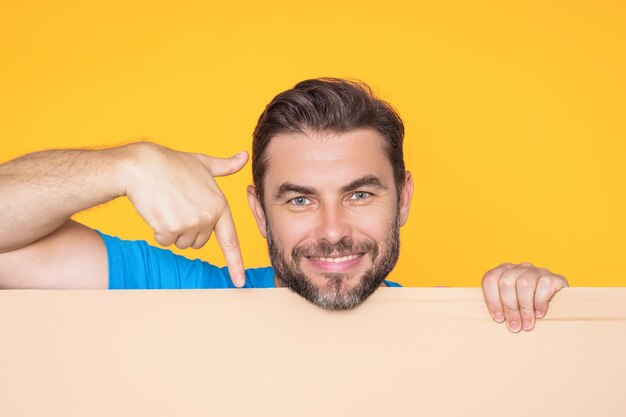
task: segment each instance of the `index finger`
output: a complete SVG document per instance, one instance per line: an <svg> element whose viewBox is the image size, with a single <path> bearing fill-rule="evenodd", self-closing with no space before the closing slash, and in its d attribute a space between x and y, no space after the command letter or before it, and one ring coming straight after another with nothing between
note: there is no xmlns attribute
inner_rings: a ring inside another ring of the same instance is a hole
<svg viewBox="0 0 626 417"><path fill-rule="evenodd" d="M226 208L215 224L214 232L219 245L224 255L227 265L230 277L233 283L237 287L243 287L245 284L245 275L241 251L239 241L234 224L231 212L227 205Z"/></svg>

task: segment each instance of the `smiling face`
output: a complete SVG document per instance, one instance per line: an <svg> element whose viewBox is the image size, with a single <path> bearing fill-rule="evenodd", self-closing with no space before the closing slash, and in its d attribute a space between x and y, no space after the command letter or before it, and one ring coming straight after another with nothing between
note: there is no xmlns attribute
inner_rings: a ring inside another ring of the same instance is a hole
<svg viewBox="0 0 626 417"><path fill-rule="evenodd" d="M406 222L413 186L410 174L406 173L403 187L399 195L394 180L393 169L383 150L383 139L375 130L359 129L340 134L308 134L298 133L282 134L272 138L267 150L268 165L264 180L264 205L259 204L253 185L248 188L249 201L262 235L267 239L272 263L275 269L277 286L287 286L315 304L328 309L346 309L358 305L380 285L397 262L399 247L398 228Z"/></svg>

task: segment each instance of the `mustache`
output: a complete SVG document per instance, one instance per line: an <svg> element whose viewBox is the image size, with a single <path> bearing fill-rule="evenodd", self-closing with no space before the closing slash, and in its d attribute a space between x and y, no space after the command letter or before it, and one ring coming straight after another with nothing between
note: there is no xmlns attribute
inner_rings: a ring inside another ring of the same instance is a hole
<svg viewBox="0 0 626 417"><path fill-rule="evenodd" d="M298 261L304 257L324 257L333 255L342 256L360 253L370 253L372 261L378 257L378 245L375 241L371 240L360 242L356 242L351 238L343 238L336 243L332 244L325 240L309 245L300 245L295 247L292 251L292 259Z"/></svg>

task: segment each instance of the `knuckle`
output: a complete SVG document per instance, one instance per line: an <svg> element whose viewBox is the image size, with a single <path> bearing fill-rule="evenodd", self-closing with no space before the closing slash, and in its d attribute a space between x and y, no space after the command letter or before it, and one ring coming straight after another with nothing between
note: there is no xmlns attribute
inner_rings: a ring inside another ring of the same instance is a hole
<svg viewBox="0 0 626 417"><path fill-rule="evenodd" d="M481 283L482 287L496 285L506 273L514 267L514 265L508 262L505 262L496 267L489 270L484 274Z"/></svg>
<svg viewBox="0 0 626 417"><path fill-rule="evenodd" d="M536 285L536 281L535 279L528 276L527 276L519 278L516 282L516 288L519 290L527 290L534 289Z"/></svg>
<svg viewBox="0 0 626 417"><path fill-rule="evenodd" d="M194 249L199 249L203 246L205 242L195 242L191 247Z"/></svg>
<svg viewBox="0 0 626 417"><path fill-rule="evenodd" d="M509 306L504 306L504 310L505 314L508 318L514 318L519 316L519 310L516 308Z"/></svg>
<svg viewBox="0 0 626 417"><path fill-rule="evenodd" d="M175 241L174 244L177 248L183 249L187 247L187 245L180 239L179 239Z"/></svg>
<svg viewBox="0 0 626 417"><path fill-rule="evenodd" d="M519 269L520 268L511 268L506 270L501 274L500 281L507 281L513 284L514 286L515 281L521 277L525 271L521 273Z"/></svg>
<svg viewBox="0 0 626 417"><path fill-rule="evenodd" d="M538 283L544 286L552 289L556 291L568 285L566 279L561 275L551 274L541 276L538 280Z"/></svg>
<svg viewBox="0 0 626 417"><path fill-rule="evenodd" d="M534 307L531 306L530 308L526 306L520 306L520 310L519 310L522 317L527 318L534 317Z"/></svg>
<svg viewBox="0 0 626 417"><path fill-rule="evenodd" d="M164 246L168 246L173 243L172 239L168 236L161 235L155 234L155 239L159 245Z"/></svg>
<svg viewBox="0 0 626 417"><path fill-rule="evenodd" d="M222 160L224 160L228 170L231 171L234 169L234 164L231 158L226 158Z"/></svg>
<svg viewBox="0 0 626 417"><path fill-rule="evenodd" d="M558 279L556 280L559 281L567 286L568 285L568 281L567 280L564 276L560 275L556 275L554 276Z"/></svg>
<svg viewBox="0 0 626 417"><path fill-rule="evenodd" d="M220 194L219 198L217 200L218 213L222 213L228 210L229 210L229 206L228 202L224 196L222 195L224 194Z"/></svg>
<svg viewBox="0 0 626 417"><path fill-rule="evenodd" d="M198 217L197 221L198 225L205 225L213 223L216 217L216 216L215 212L209 209L205 209L198 213Z"/></svg>
<svg viewBox="0 0 626 417"><path fill-rule="evenodd" d="M538 285L542 285L547 286L552 283L552 277L551 279L550 275L544 275L538 278Z"/></svg>
<svg viewBox="0 0 626 417"><path fill-rule="evenodd" d="M223 241L223 246L228 249L234 249L239 247L239 240L237 236L230 236Z"/></svg>
<svg viewBox="0 0 626 417"><path fill-rule="evenodd" d="M513 278L509 275L510 276L502 276L500 280L498 282L498 288L501 290L510 290L514 288L515 288L515 279Z"/></svg>
<svg viewBox="0 0 626 417"><path fill-rule="evenodd" d="M210 235L199 235L195 240L192 246L195 249L199 249L205 245L208 241L210 237Z"/></svg>
<svg viewBox="0 0 626 417"><path fill-rule="evenodd" d="M216 218L222 213L229 207L228 202L223 194L219 191L212 196L210 201L206 204L206 208L203 210L202 214L207 216L212 219Z"/></svg>
<svg viewBox="0 0 626 417"><path fill-rule="evenodd" d="M171 222L165 225L160 229L164 232L161 234L170 235L179 235L184 228L183 227L181 223L175 222Z"/></svg>
<svg viewBox="0 0 626 417"><path fill-rule="evenodd" d="M484 286L490 286L496 283L498 279L497 277L494 273L488 272L483 277L481 281L481 285Z"/></svg>

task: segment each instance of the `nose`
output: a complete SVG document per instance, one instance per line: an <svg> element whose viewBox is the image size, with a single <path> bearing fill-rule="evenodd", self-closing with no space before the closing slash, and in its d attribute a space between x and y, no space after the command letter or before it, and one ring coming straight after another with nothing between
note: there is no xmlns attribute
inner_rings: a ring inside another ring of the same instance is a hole
<svg viewBox="0 0 626 417"><path fill-rule="evenodd" d="M336 244L342 239L351 236L352 228L349 219L349 213L346 213L345 209L340 206L332 205L326 205L321 207L320 206L317 233L317 238L320 240L325 240L331 244Z"/></svg>

